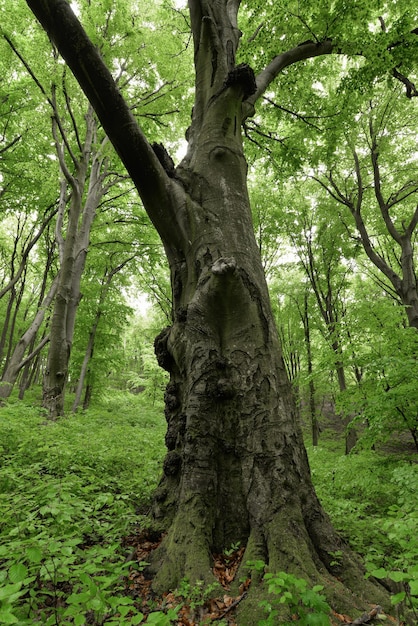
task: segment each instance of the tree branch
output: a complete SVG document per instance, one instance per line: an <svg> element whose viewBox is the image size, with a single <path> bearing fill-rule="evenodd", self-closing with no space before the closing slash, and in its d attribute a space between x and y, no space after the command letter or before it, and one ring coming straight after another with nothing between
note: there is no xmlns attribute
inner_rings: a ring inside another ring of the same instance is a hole
<svg viewBox="0 0 418 626"><path fill-rule="evenodd" d="M414 83L408 79L405 75L401 74L396 68L392 72L394 77L405 85L406 91L406 97L410 99L413 97L417 97L418 95L418 91Z"/></svg>
<svg viewBox="0 0 418 626"><path fill-rule="evenodd" d="M71 70L94 109L104 129L129 173L145 205L150 217L163 239L171 242L178 234L177 222L171 199L173 192L171 187L174 183L169 179L121 94L110 72L70 7L66 0L27 0L28 5L54 43Z"/></svg>
<svg viewBox="0 0 418 626"><path fill-rule="evenodd" d="M29 255L32 249L38 241L48 225L52 218L57 212L55 205L50 205L45 212L44 221L39 225L39 229L33 236L30 234L21 254L21 260L18 271L4 288L0 290L0 299L11 289L14 287L22 275L25 269ZM47 214L48 210L51 213Z"/></svg>
<svg viewBox="0 0 418 626"><path fill-rule="evenodd" d="M269 86L282 71L287 67L303 60L332 53L336 51L332 40L327 39L322 42L306 42L297 46L274 57L262 72L260 72L256 78L257 89L255 93L246 100L245 114L249 115L256 102L265 92Z"/></svg>
<svg viewBox="0 0 418 626"><path fill-rule="evenodd" d="M289 50L276 55L263 71L260 72L256 78L257 88L255 93L246 99L244 109L244 118L253 114L255 104L268 88L275 79L285 68L298 62L307 59L330 54L343 54L342 47L336 47L331 38L326 38L321 41L310 41L304 42ZM418 91L414 84L395 67L392 71L392 75L398 80L404 84L406 88L406 95L409 99L418 95ZM402 42L395 42L387 46L388 51L402 44ZM418 35L418 28L411 31L410 34ZM361 56L363 53L360 49L356 54Z"/></svg>
<svg viewBox="0 0 418 626"><path fill-rule="evenodd" d="M37 355L50 340L50 336L48 333L41 341L27 357L23 360L21 362L18 367L19 371Z"/></svg>
<svg viewBox="0 0 418 626"><path fill-rule="evenodd" d="M394 224L390 216L388 206L383 197L381 186L381 180L379 162L379 150L375 132L373 126L371 119L369 125L370 136L372 141L371 148L371 158L374 182L374 192L380 211L388 232L395 241L401 246L401 236Z"/></svg>

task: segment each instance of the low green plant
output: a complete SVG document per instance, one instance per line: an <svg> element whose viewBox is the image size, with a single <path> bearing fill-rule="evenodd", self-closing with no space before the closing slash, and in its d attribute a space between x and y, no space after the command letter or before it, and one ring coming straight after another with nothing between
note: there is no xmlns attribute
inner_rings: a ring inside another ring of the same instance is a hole
<svg viewBox="0 0 418 626"><path fill-rule="evenodd" d="M356 454L347 456L340 451L333 450L334 443L323 440L317 448L308 446L309 458L315 487L324 507L330 515L334 526L359 554L363 556L372 569L403 570L416 563L418 559L418 512L416 508L416 494L418 490L418 465L398 455L386 455L373 451L360 450Z"/></svg>
<svg viewBox="0 0 418 626"><path fill-rule="evenodd" d="M221 586L218 582L214 582L206 586L202 580L197 580L193 585L185 578L180 583L175 595L182 599L182 603L188 607L193 615L197 612L196 611L205 605L209 598L213 597L214 593L222 590Z"/></svg>
<svg viewBox="0 0 418 626"><path fill-rule="evenodd" d="M337 550L329 553L333 560L331 560L330 565L332 567L336 566L340 566L342 563L342 559L343 553L341 550Z"/></svg>
<svg viewBox="0 0 418 626"><path fill-rule="evenodd" d="M142 623L145 617L136 608L133 599L126 595L125 580L129 567L121 540L142 520L137 508L147 503L157 481L163 452L164 421L162 415L157 416L157 409L150 408L142 424L140 419L145 407L142 399L129 395L129 403L125 397L123 413L118 413L114 399L84 413L49 424L40 412L15 402L3 408L0 418L0 439L3 456L0 472L0 623L59 625L75 624L79 626L87 623L121 625Z"/></svg>
<svg viewBox="0 0 418 626"><path fill-rule="evenodd" d="M181 607L180 605L176 607L168 609L167 612L160 611L156 611L148 614L146 621L143 623L150 624L157 626L170 626L178 621L178 613Z"/></svg>
<svg viewBox="0 0 418 626"><path fill-rule="evenodd" d="M371 576L378 579L389 579L395 583L398 588L391 596L391 604L399 608L399 613L402 615L405 610L412 612L418 623L418 565L414 565L407 568L403 571L397 570L391 570L381 567L377 569L373 569L369 563L367 577Z"/></svg>
<svg viewBox="0 0 418 626"><path fill-rule="evenodd" d="M264 600L258 605L268 613L267 619L258 620L258 626L271 626L280 622L285 626L330 626L330 620L329 615L331 610L324 596L320 593L324 586L318 585L310 588L306 580L284 572L274 573L266 573L263 578L267 583L269 594L276 596L271 600ZM281 618L280 607L285 608L292 621L277 621Z"/></svg>
<svg viewBox="0 0 418 626"><path fill-rule="evenodd" d="M233 555L233 554L239 550L240 546L241 545L239 541L237 542L232 544L229 549L224 550L224 556L228 557Z"/></svg>

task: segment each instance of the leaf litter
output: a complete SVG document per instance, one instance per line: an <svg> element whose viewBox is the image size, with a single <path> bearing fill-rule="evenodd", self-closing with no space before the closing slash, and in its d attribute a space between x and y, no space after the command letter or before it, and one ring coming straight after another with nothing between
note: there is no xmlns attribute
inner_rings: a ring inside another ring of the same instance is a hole
<svg viewBox="0 0 418 626"><path fill-rule="evenodd" d="M238 626L235 620L234 612L239 603L246 597L251 580L249 578L241 583L238 596L233 596L229 594L231 584L234 580L243 557L245 548L241 547L226 554L213 554L213 565L212 570L215 578L225 593L216 597L208 597L198 606L192 601L175 592L168 592L159 597L154 594L151 588L152 580L146 577L144 570L151 554L161 543L164 535L157 535L149 531L138 529L138 532L131 535L125 539L124 544L131 549L128 559L135 562L130 569L126 582L126 592L135 599L136 606L145 616L152 612L160 610L164 612L170 609L178 608L177 626L198 626L202 623L209 624L222 620L229 626Z"/></svg>

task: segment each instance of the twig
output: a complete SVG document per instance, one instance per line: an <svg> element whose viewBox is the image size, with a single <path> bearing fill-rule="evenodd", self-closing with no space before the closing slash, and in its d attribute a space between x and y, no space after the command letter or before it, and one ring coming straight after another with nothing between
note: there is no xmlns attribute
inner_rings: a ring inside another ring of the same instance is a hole
<svg viewBox="0 0 418 626"><path fill-rule="evenodd" d="M212 618L212 621L217 621L221 619L237 606L248 594L246 590L242 595L237 598L233 603L222 612L219 616Z"/></svg>
<svg viewBox="0 0 418 626"><path fill-rule="evenodd" d="M382 607L378 605L374 608L368 613L365 613L361 616L346 626L361 626L361 625L370 623L373 619L383 612L383 611Z"/></svg>

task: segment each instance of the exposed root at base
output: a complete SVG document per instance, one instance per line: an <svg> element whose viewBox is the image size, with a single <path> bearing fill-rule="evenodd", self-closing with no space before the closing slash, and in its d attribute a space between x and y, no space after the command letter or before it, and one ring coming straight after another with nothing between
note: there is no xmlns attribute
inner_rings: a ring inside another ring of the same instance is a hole
<svg viewBox="0 0 418 626"><path fill-rule="evenodd" d="M213 554L213 571L215 583L205 589L198 581L194 584L186 581L182 588L156 596L152 590L152 579L146 577L143 570L152 553L161 543L163 535L147 530L138 529L137 533L126 538L124 544L131 549L129 559L133 563L126 581L126 593L136 600L136 606L146 617L150 612L176 610L176 626L199 626L203 624L215 624L222 620L230 626L239 626L236 620L236 610L248 596L252 580L248 578L238 586L234 585L238 595L229 595L230 589L237 573L245 551L244 546L223 554ZM332 611L330 616L330 626L358 626L380 624L384 618L387 624L403 626L394 617L384 614L382 607L375 605L361 616L353 619L348 616ZM260 608L260 620L265 618L264 610ZM295 625L299 617L294 615Z"/></svg>

